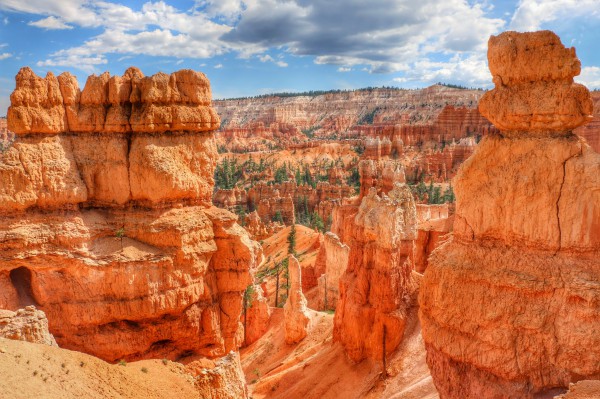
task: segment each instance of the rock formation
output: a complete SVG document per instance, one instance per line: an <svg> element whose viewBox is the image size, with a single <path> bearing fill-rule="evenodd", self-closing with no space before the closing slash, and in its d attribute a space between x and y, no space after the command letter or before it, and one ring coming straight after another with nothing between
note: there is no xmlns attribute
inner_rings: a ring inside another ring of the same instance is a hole
<svg viewBox="0 0 600 399"><path fill-rule="evenodd" d="M271 221L264 223L258 214L256 210L246 215L245 220L245 228L253 239L259 241L271 236L277 232L285 228L285 225L281 223Z"/></svg>
<svg viewBox="0 0 600 399"><path fill-rule="evenodd" d="M488 58L496 89L485 94L480 103L481 113L501 129L501 133L484 137L475 153L463 164L454 181L457 201L453 237L432 253L420 290L420 315L429 368L441 398L524 398L544 397L565 391L570 382L600 376L600 340L599 329L600 299L598 259L600 249L600 156L570 130L589 120L593 103L586 88L573 82L573 77L580 73L580 63L573 48L567 50L552 31L530 33L506 32L489 40Z"/></svg>
<svg viewBox="0 0 600 399"><path fill-rule="evenodd" d="M240 320L243 292L252 280L251 273L260 261L260 248L236 222L236 215L212 207L213 175L217 151L212 131L219 126L219 118L211 107L210 82L203 74L189 70L144 77L137 68L131 68L122 76L91 76L81 92L73 75L37 77L28 67L19 72L8 112L8 127L18 135L14 144L0 156L0 308L16 309L33 304L48 315L49 327L61 347L82 351L110 361L164 356L173 359L192 354L215 357L237 349L244 339Z"/></svg>
<svg viewBox="0 0 600 399"><path fill-rule="evenodd" d="M245 339L244 344L249 345L258 340L268 330L271 313L271 310L269 306L268 300L264 295L261 285L254 285L251 291L248 301L245 316L244 314L245 326L244 337Z"/></svg>
<svg viewBox="0 0 600 399"><path fill-rule="evenodd" d="M415 271L422 274L426 269L428 265L428 258L435 248L437 248L452 230L453 220L453 216L449 216L450 210L448 204L433 205L417 204L417 217L418 221L417 232L417 240L415 241L414 262Z"/></svg>
<svg viewBox="0 0 600 399"><path fill-rule="evenodd" d="M0 337L16 340L24 341L54 346L57 346L56 341L48 329L48 321L43 311L38 310L33 306L27 306L26 308L17 310L16 312L0 309Z"/></svg>
<svg viewBox="0 0 600 399"><path fill-rule="evenodd" d="M350 358L357 362L365 358L381 359L383 352L389 353L396 349L402 339L408 309L413 299L416 287L416 283L412 274L412 258L417 222L415 201L407 184L397 183L387 195L383 193L379 197L373 187L362 201L352 224L348 267L341 278L340 289L340 297L334 318L334 340L341 342Z"/></svg>
<svg viewBox="0 0 600 399"><path fill-rule="evenodd" d="M308 331L310 320L310 315L307 306L307 301L302 291L301 270L300 262L292 255L288 255L288 262L289 286L289 294L286 302L284 306L285 326L285 342L289 344L297 343L306 337Z"/></svg>
<svg viewBox="0 0 600 399"><path fill-rule="evenodd" d="M197 389L199 398L232 399L244 399L248 398L248 390L246 386L244 373L241 366L239 352L231 352L226 356L218 359L214 362L208 361L203 362L199 361L193 362L187 365L186 369L195 377L195 385Z"/></svg>
<svg viewBox="0 0 600 399"><path fill-rule="evenodd" d="M318 276L318 294L317 309L322 310L335 309L340 295L339 290L339 282L347 267L350 248L341 242L339 238L334 233L328 232L324 236L314 267L316 276Z"/></svg>
<svg viewBox="0 0 600 399"><path fill-rule="evenodd" d="M594 107L594 116L593 120L586 124L574 130L574 133L580 136L585 138L588 143L596 152L600 153L600 91L597 90L591 93L593 101Z"/></svg>
<svg viewBox="0 0 600 399"><path fill-rule="evenodd" d="M562 395L557 396L553 399L594 399L600 397L600 381L596 380L584 380L578 382L574 384L570 384L568 392Z"/></svg>

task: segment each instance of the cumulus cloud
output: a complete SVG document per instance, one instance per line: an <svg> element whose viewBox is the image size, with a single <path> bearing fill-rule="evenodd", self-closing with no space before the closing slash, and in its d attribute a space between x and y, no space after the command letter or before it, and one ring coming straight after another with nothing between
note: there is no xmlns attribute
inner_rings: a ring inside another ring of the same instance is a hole
<svg viewBox="0 0 600 399"><path fill-rule="evenodd" d="M576 81L585 85L591 89L600 89L600 67L594 66L590 66L586 67L583 67L579 76L575 77Z"/></svg>
<svg viewBox="0 0 600 399"><path fill-rule="evenodd" d="M271 56L267 54L263 55L259 55L258 57L260 61L264 63L267 62L271 62L275 64L280 67L287 67L288 63L280 59L278 60L275 59Z"/></svg>
<svg viewBox="0 0 600 399"><path fill-rule="evenodd" d="M521 0L510 22L510 28L519 31L532 31L539 30L545 23L561 19L570 19L582 17L595 18L600 18L600 9L598 0Z"/></svg>
<svg viewBox="0 0 600 399"><path fill-rule="evenodd" d="M6 53L0 53L0 60L2 60L12 57L12 54L10 53L4 52Z"/></svg>
<svg viewBox="0 0 600 399"><path fill-rule="evenodd" d="M418 3L407 0L374 0L367 2L360 0L348 0L343 2L326 0L261 0L248 2L246 9L242 11L239 23L221 38L232 43L245 43L267 47L286 46L292 54L316 56L316 63L349 66L360 64L370 65L373 72L386 72L402 70L408 62L432 53L482 51L490 34L496 33L504 24L504 20L488 17L484 8L480 4L471 5L463 0L424 0Z"/></svg>
<svg viewBox="0 0 600 399"><path fill-rule="evenodd" d="M58 18L51 16L37 21L29 22L28 25L49 30L58 30L73 29L73 27L67 24Z"/></svg>

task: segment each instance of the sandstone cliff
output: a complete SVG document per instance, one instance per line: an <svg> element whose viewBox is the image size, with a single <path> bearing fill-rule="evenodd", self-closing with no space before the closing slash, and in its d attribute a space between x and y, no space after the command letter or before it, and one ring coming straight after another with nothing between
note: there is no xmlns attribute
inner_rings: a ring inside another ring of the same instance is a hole
<svg viewBox="0 0 600 399"><path fill-rule="evenodd" d="M592 102L586 87L573 83L573 77L581 71L574 49L566 49L551 31L532 33L506 32L489 40L488 60L496 87L481 99L480 111L501 129L501 133L485 137L474 154L462 166L454 181L457 200L453 238L432 253L420 290L420 315L428 362L434 382L442 398L535 398L564 392L571 381L600 376L600 343L598 315L600 300L598 259L600 249L600 156L570 130L588 121L592 112Z"/></svg>
<svg viewBox="0 0 600 399"><path fill-rule="evenodd" d="M0 308L15 309L33 304L47 314L50 328L60 346L88 353L110 361L156 357L178 358L186 355L221 356L242 344L243 330L239 321L242 310L242 295L260 258L260 248L236 222L236 215L212 207L213 175L217 151L212 131L218 127L219 119L212 107L209 81L203 74L188 70L145 77L133 67L122 76L90 76L82 92L71 74L39 78L28 68L20 70L8 113L8 127L18 135L15 144L0 157Z"/></svg>

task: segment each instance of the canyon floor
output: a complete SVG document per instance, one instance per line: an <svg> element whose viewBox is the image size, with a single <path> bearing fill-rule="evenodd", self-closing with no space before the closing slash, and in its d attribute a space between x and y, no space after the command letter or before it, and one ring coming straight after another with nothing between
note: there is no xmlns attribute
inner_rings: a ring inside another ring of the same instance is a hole
<svg viewBox="0 0 600 399"><path fill-rule="evenodd" d="M333 315L329 313L312 311L312 321L307 338L296 345L285 344L284 336L283 309L275 309L267 333L255 343L241 350L242 365L251 391L255 399L280 398L333 399L378 398L429 399L438 398L425 361L425 352L415 308L411 311L406 331L401 346L387 361L387 377L383 378L381 362L366 360L356 365L345 355L343 346L332 341Z"/></svg>

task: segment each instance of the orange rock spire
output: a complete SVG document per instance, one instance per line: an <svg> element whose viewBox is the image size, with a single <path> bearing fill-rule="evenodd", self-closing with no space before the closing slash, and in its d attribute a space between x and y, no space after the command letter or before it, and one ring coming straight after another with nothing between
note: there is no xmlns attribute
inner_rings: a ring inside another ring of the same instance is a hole
<svg viewBox="0 0 600 399"><path fill-rule="evenodd" d="M573 77L581 70L574 49L565 49L554 32L543 31L531 33L506 32L489 40L488 60L496 87L481 98L480 109L502 132L484 138L475 152L461 167L454 180L457 201L453 238L432 252L420 289L420 315L428 365L441 398L521 398L550 397L566 390L571 382L584 378L597 378L600 372L600 318L600 267L600 156L570 130L588 121L592 111L590 95L584 86L573 83Z"/></svg>

